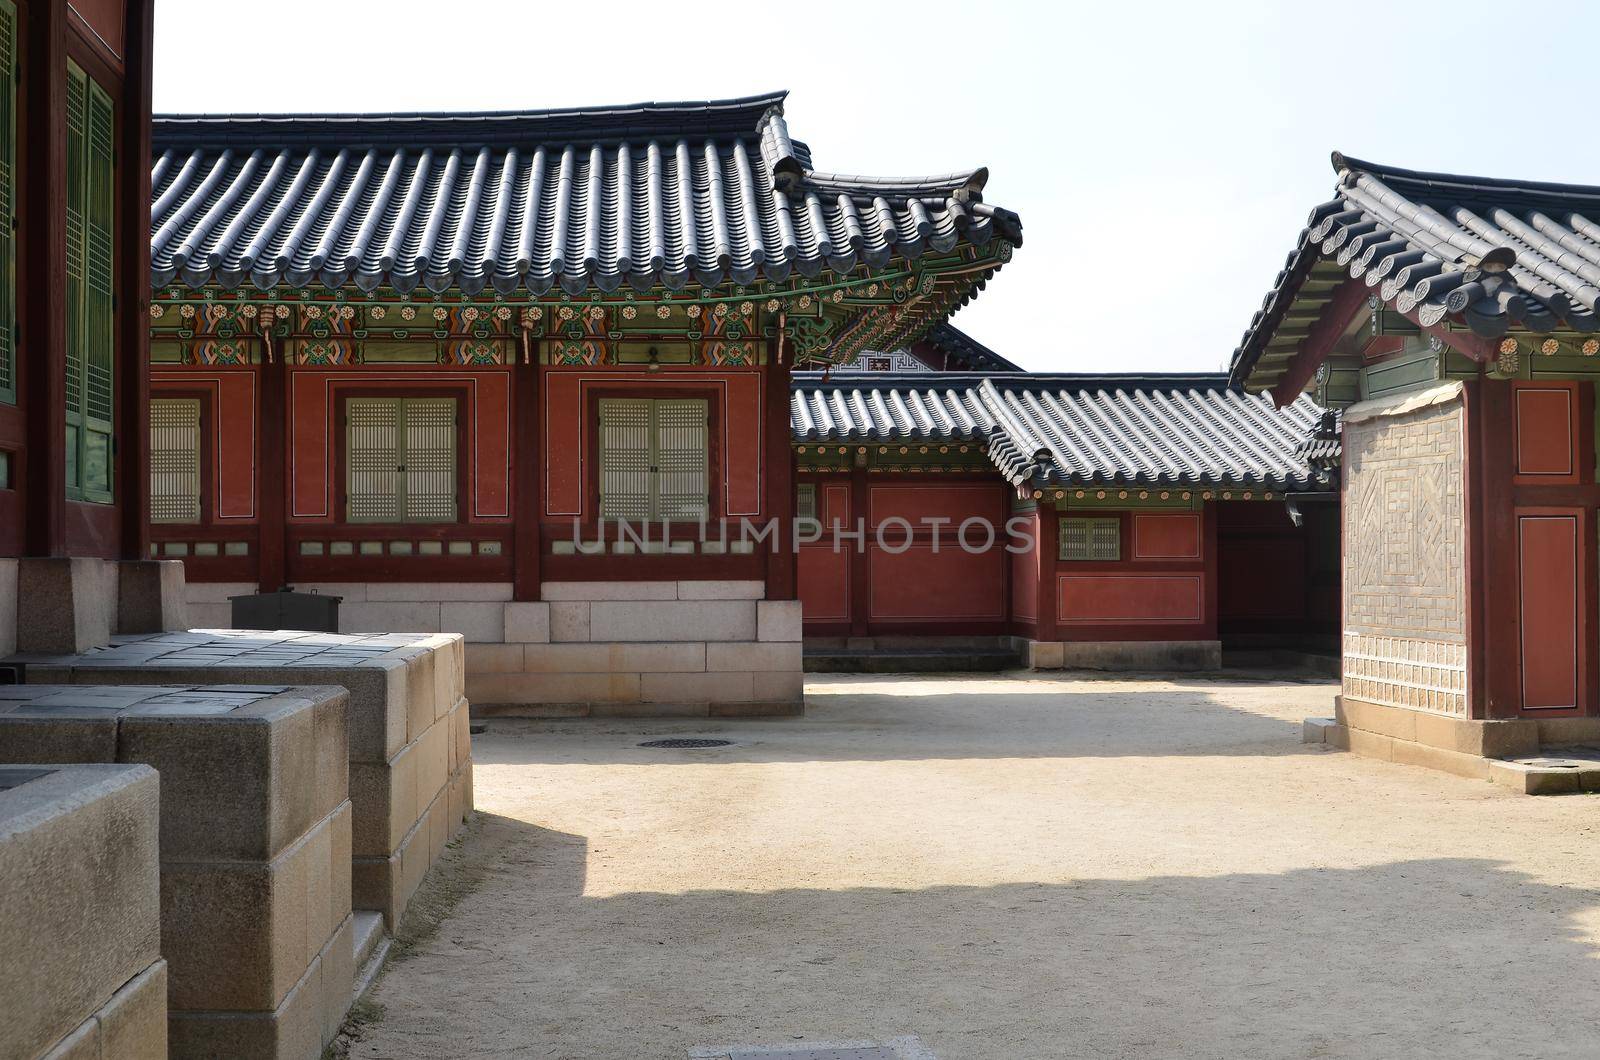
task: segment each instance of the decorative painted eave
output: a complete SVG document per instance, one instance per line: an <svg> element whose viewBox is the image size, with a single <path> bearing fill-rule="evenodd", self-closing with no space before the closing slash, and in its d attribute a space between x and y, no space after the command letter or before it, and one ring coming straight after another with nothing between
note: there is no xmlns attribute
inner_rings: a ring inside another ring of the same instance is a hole
<svg viewBox="0 0 1600 1060"><path fill-rule="evenodd" d="M986 170L895 180L816 173L807 147L788 136L781 93L735 100L533 112L460 114L163 116L155 119L152 179L152 281L159 288L178 281L192 288L353 287L366 295L384 289L511 298L663 291L813 280L869 279L874 271L922 274L926 286L845 326L858 342L912 338L968 300L1022 240L1017 215L982 202Z"/></svg>
<svg viewBox="0 0 1600 1060"><path fill-rule="evenodd" d="M1314 466L1301 450L1323 417L1323 410L1304 395L1286 409L1275 409L1267 398L1230 387L1222 375L1095 376L1007 374L888 375L884 373L833 373L828 379L809 373L795 375L791 403L791 422L795 443L884 443L910 441L984 441L990 461L1021 492L1080 485L1127 485L1184 488L1224 487L1286 491L1325 490L1331 482L1327 468Z"/></svg>
<svg viewBox="0 0 1600 1060"><path fill-rule="evenodd" d="M1426 328L1458 329L1465 337L1492 340L1512 333L1593 332L1600 326L1600 187L1481 178L1412 171L1363 162L1335 152L1332 158L1338 181L1335 198L1317 206L1235 352L1229 378L1257 390L1275 385L1298 348L1305 320L1314 319L1347 279L1363 284L1375 299ZM1585 355L1600 353L1600 339L1581 342Z"/></svg>

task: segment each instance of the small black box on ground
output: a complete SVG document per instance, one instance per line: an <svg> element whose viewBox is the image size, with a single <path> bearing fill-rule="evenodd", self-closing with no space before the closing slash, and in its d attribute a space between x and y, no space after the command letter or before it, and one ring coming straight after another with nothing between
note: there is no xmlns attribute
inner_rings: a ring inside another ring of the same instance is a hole
<svg viewBox="0 0 1600 1060"><path fill-rule="evenodd" d="M339 607L343 597L338 596L299 592L287 588L276 592L251 594L230 597L232 626L239 629L270 630L287 629L335 633L339 631Z"/></svg>

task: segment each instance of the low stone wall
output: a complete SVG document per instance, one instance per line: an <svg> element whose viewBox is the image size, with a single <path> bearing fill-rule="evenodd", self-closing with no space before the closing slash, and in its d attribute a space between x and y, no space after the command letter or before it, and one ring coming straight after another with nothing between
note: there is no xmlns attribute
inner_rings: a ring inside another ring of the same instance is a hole
<svg viewBox="0 0 1600 1060"><path fill-rule="evenodd" d="M0 953L5 954L9 972L0 981L0 1057L115 1057L119 1060L159 1060L168 1056L166 963L160 958L159 779L150 767L94 764L44 767L0 766Z"/></svg>
<svg viewBox="0 0 1600 1060"><path fill-rule="evenodd" d="M418 883L472 808L471 754L467 704L463 696L463 650L460 636L403 634L353 635L276 631L197 630L120 640L105 650L65 657L27 658L27 682L116 685L171 683L221 685L338 685L348 690L348 786L351 803L352 900L355 909L380 911L392 932Z"/></svg>
<svg viewBox="0 0 1600 1060"><path fill-rule="evenodd" d="M172 1056L315 1057L337 1032L350 1003L354 972L351 903L351 805L348 799L346 691L336 688L35 685L0 686L0 746L8 758L35 764L69 760L146 764L160 773L161 951L169 964L167 998Z"/></svg>
<svg viewBox="0 0 1600 1060"><path fill-rule="evenodd" d="M341 596L341 631L384 628L461 633L465 640L466 695L480 713L546 716L616 715L727 716L794 714L804 709L800 601L768 601L761 581L682 580L678 581L546 582L539 602L513 602L510 583L323 583L295 588ZM188 586L190 614L208 623L226 625L232 616L227 597L255 591L249 584L195 583Z"/></svg>
<svg viewBox="0 0 1600 1060"><path fill-rule="evenodd" d="M1084 669L1119 671L1162 670L1167 671L1195 671L1220 669L1222 664L1221 641L1038 641L1018 637L1014 643L1026 667L1037 670Z"/></svg>

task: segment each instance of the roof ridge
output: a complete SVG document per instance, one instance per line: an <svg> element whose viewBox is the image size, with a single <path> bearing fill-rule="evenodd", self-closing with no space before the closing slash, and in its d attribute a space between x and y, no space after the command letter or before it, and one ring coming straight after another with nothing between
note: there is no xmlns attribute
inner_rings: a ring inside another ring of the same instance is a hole
<svg viewBox="0 0 1600 1060"><path fill-rule="evenodd" d="M1600 185L1504 178L1483 177L1474 175L1411 169L1372 162L1346 155L1336 150L1331 153L1332 168L1343 178L1358 173L1369 174L1381 180L1413 181L1438 186L1442 191L1452 188L1506 191L1525 191L1539 194L1592 195L1600 200Z"/></svg>

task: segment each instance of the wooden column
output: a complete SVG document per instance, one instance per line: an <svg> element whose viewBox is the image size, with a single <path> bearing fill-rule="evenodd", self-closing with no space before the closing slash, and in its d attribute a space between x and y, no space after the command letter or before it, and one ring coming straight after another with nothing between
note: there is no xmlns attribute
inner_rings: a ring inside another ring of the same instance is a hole
<svg viewBox="0 0 1600 1060"><path fill-rule="evenodd" d="M870 538L859 543L852 539L846 543L853 549L850 555L850 580L849 593L851 616L850 636L870 636ZM845 529L852 530L860 519L864 528L869 509L869 474L865 462L853 464L850 475L850 507L851 525ZM871 532L868 527L865 531L869 536Z"/></svg>
<svg viewBox="0 0 1600 1060"><path fill-rule="evenodd" d="M795 461L791 440L790 415L790 355L780 334L767 343L768 362L764 380L766 387L763 467L765 480L765 508L768 518L776 520L776 528L766 560L766 600L791 600L797 598L797 556L793 534Z"/></svg>
<svg viewBox="0 0 1600 1060"><path fill-rule="evenodd" d="M1037 503L1038 533L1038 597L1036 609L1036 640L1048 642L1061 640L1057 625L1058 610L1056 572L1060 511L1041 498Z"/></svg>
<svg viewBox="0 0 1600 1060"><path fill-rule="evenodd" d="M542 537L540 524L544 454L538 438L540 387L540 371L538 363L519 363L513 373L514 426L512 456L514 478L513 499L514 526L513 561L513 599L519 601L537 601L541 594L541 561Z"/></svg>
<svg viewBox="0 0 1600 1060"><path fill-rule="evenodd" d="M128 4L125 32L125 76L121 116L122 151L118 165L117 236L118 258L118 387L121 399L117 437L120 479L117 496L121 506L121 552L124 558L146 558L149 552L149 273L151 97L153 30L153 3L147 0Z"/></svg>
<svg viewBox="0 0 1600 1060"><path fill-rule="evenodd" d="M18 153L24 238L18 268L18 298L22 329L19 347L20 396L27 418L27 446L21 470L26 507L25 553L33 556L55 556L66 554L65 396L66 348L66 0L36 0L25 7L21 143L27 147Z"/></svg>
<svg viewBox="0 0 1600 1060"><path fill-rule="evenodd" d="M1514 425L1510 384L1479 378L1465 384L1466 522L1468 606L1467 641L1470 717L1481 719L1518 718L1521 704L1520 684L1518 543L1511 489L1514 455Z"/></svg>
<svg viewBox="0 0 1600 1060"><path fill-rule="evenodd" d="M277 344L277 362L261 365L260 407L261 447L256 459L258 475L259 505L258 579L262 592L274 592L286 584L286 547L290 454L288 391L288 365L282 362L287 352L282 344Z"/></svg>

